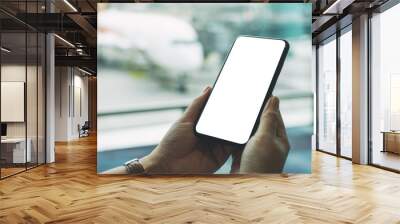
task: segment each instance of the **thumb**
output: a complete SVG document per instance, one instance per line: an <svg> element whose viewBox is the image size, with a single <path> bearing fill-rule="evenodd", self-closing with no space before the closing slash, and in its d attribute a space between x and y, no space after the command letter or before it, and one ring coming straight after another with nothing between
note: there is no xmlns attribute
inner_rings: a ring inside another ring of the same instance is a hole
<svg viewBox="0 0 400 224"><path fill-rule="evenodd" d="M276 96L272 96L268 101L266 106L265 106L260 119L260 123L258 128L256 134L266 134L274 136L277 131L279 118L279 100Z"/></svg>
<svg viewBox="0 0 400 224"><path fill-rule="evenodd" d="M193 101L188 107L185 111L181 119L182 122L194 122L200 115L201 110L204 106L208 97L209 96L211 91L211 87L207 86L206 86L202 92L201 95L194 99Z"/></svg>

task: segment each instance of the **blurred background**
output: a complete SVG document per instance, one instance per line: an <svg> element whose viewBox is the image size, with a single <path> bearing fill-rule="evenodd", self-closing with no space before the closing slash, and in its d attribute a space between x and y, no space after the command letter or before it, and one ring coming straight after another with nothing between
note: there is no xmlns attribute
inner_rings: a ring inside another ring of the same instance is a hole
<svg viewBox="0 0 400 224"><path fill-rule="evenodd" d="M150 153L158 143L169 127L182 113L186 107L202 90L205 86L213 84L234 41L240 35L251 35L285 39L290 43L290 49L273 94L281 98L281 110L288 133L291 149L285 168L286 173L311 173L311 137L313 130L313 92L311 68L311 4L243 4L144 4L98 3L98 12L98 144L97 168L99 172L121 165L126 161L135 158L140 158ZM230 173L230 160L216 172L219 174Z"/></svg>

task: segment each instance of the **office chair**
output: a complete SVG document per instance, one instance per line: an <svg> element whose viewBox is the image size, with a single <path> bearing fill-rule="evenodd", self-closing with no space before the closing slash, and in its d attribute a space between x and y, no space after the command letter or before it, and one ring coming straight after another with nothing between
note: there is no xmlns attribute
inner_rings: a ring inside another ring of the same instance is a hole
<svg viewBox="0 0 400 224"><path fill-rule="evenodd" d="M78 126L79 134L79 138L82 137L87 137L89 134L90 124L89 126L89 121L85 121L85 122L82 126L81 128L79 124Z"/></svg>

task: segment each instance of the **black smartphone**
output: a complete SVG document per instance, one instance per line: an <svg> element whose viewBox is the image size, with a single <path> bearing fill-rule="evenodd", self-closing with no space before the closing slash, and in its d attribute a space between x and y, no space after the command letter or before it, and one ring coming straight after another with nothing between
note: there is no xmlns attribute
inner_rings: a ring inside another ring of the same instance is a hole
<svg viewBox="0 0 400 224"><path fill-rule="evenodd" d="M278 39L273 39L261 37L243 36L239 36L235 41L215 82L211 93L194 127L195 134L226 141L237 144L245 144L254 132L258 122L260 114L265 104L271 95L289 49L289 45L287 41Z"/></svg>

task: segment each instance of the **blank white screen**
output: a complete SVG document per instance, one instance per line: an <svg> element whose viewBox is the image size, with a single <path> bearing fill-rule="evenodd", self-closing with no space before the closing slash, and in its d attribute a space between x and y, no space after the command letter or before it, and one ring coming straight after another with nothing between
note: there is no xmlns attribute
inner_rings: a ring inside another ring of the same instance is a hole
<svg viewBox="0 0 400 224"><path fill-rule="evenodd" d="M267 93L274 74L277 68L281 56L285 47L285 41L260 38L248 37L239 37L235 42L216 83L196 126L196 131L199 133L237 143L242 144L246 143L250 136L265 97Z"/></svg>

